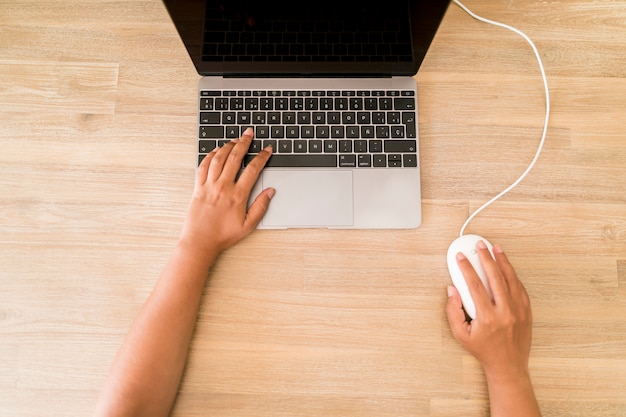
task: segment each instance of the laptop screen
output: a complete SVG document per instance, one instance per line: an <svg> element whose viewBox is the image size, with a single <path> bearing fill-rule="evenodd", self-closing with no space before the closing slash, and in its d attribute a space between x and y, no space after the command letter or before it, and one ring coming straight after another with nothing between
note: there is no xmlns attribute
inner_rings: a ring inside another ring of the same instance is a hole
<svg viewBox="0 0 626 417"><path fill-rule="evenodd" d="M307 3L267 1L163 0L199 74L204 75L251 76L370 76L414 75L422 62L450 0L389 0L377 2L322 0Z"/></svg>

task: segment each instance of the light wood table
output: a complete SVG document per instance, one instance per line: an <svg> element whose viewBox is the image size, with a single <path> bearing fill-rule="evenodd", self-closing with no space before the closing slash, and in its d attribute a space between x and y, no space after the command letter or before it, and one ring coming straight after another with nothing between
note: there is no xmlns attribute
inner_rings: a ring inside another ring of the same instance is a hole
<svg viewBox="0 0 626 417"><path fill-rule="evenodd" d="M405 231L344 231L314 230L258 231L221 257L208 284L174 416L487 416L487 389L479 365L452 337L445 317L446 251L470 211L514 181L532 160L540 137L544 110L542 86L534 56L526 43L515 34L477 22L452 4L418 76L424 223L418 229ZM145 300L176 241L191 193L196 156L195 127L196 87L199 78L160 0L2 0L0 7L0 416L89 416L107 370L136 312ZM523 1L519 0L466 1L478 13L519 27L535 40L545 62L554 104L545 150L529 177L512 192L473 221L468 229L504 246L531 296L535 320L531 370L538 398L545 416L625 416L626 404L626 2L610 0Z"/></svg>

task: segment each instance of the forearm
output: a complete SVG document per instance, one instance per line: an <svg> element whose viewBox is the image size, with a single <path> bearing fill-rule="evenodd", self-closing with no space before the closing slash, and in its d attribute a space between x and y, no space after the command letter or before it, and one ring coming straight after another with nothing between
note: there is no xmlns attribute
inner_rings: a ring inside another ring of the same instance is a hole
<svg viewBox="0 0 626 417"><path fill-rule="evenodd" d="M215 255L201 257L195 256L192 250L181 242L177 246L166 266L155 288L136 318L114 362L97 407L96 416L136 416L147 415L151 416L168 415L176 395L184 367L190 342L193 332L204 286L210 266L215 259Z"/></svg>
<svg viewBox="0 0 626 417"><path fill-rule="evenodd" d="M528 372L523 372L518 375L510 375L504 376L487 374L487 379L490 403L491 417L540 417L541 413L536 399L530 377Z"/></svg>

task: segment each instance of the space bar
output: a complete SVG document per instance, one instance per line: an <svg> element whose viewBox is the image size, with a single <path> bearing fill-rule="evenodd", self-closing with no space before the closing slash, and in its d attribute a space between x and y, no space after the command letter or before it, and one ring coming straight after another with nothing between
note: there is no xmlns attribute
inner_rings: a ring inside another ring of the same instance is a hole
<svg viewBox="0 0 626 417"><path fill-rule="evenodd" d="M268 167L337 167L337 156L333 154L291 154L285 155L277 154L273 154L265 166ZM248 163L253 159L255 155L246 155L244 162L244 166L249 164Z"/></svg>

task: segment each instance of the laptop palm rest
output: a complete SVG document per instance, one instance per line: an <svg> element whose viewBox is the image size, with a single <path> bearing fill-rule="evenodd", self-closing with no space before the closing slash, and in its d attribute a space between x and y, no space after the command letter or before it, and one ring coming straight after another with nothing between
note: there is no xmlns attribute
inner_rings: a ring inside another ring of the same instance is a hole
<svg viewBox="0 0 626 417"><path fill-rule="evenodd" d="M313 170L309 171L265 170L262 175L262 188L272 187L276 189L276 193L262 221L262 226L266 228L312 227L344 227L353 225L353 184L351 171L335 171Z"/></svg>

